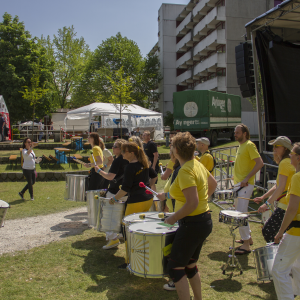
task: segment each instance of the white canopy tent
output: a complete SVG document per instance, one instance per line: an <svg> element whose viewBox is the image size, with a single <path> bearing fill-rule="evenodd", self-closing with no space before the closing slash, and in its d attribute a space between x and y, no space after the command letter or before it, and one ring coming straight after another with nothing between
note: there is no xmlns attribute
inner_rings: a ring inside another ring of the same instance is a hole
<svg viewBox="0 0 300 300"><path fill-rule="evenodd" d="M86 124L86 130L88 131L90 125L95 118L101 116L101 128L113 128L118 126L114 121L114 119L120 119L120 114L119 105L116 106L110 103L99 103L97 102L68 112L64 121L66 128L69 120L79 120ZM163 138L163 117L161 113L150 110L139 106L134 104L129 104L126 108L122 109L122 126L128 128L129 132L130 131L137 127L143 128L144 127L155 127L155 138Z"/></svg>

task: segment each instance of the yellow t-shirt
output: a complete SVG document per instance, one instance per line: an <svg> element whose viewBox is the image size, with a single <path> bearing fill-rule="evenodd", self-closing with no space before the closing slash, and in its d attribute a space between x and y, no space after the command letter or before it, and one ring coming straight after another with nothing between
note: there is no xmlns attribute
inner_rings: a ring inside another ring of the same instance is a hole
<svg viewBox="0 0 300 300"><path fill-rule="evenodd" d="M277 188L279 184L279 175L283 175L287 177L287 180L284 191L287 191L290 185L291 181L292 178L295 173L295 168L292 164L291 166L291 159L289 158L284 158L279 164L278 174L276 180ZM287 201L286 197L287 196L283 197L278 201L284 204L287 204L286 200Z"/></svg>
<svg viewBox="0 0 300 300"><path fill-rule="evenodd" d="M180 169L176 178L170 187L170 194L172 198L176 199L175 208L175 212L181 209L182 206L186 203L186 199L182 191L183 190L190 187L196 186L198 194L199 202L197 207L189 216L201 214L209 210L208 201L208 178L210 174L203 165L194 159L185 163Z"/></svg>
<svg viewBox="0 0 300 300"><path fill-rule="evenodd" d="M292 176L291 182L286 198L287 204L288 204L290 199L290 195L294 195L300 197L300 171ZM298 236L300 236L300 228L293 228L287 231L287 233L291 235ZM300 204L298 208L297 214L300 214ZM296 221L297 219L295 218L294 220Z"/></svg>
<svg viewBox="0 0 300 300"><path fill-rule="evenodd" d="M236 184L244 180L254 167L256 163L255 163L254 159L259 158L260 156L254 143L249 140L239 146L238 150L236 154L235 162L234 167L234 184ZM255 176L252 176L248 182L248 183L254 185L254 182Z"/></svg>
<svg viewBox="0 0 300 300"><path fill-rule="evenodd" d="M166 168L172 170L173 173L174 162L171 161L173 160L169 160L168 164L167 164Z"/></svg>
<svg viewBox="0 0 300 300"><path fill-rule="evenodd" d="M200 161L205 167L209 172L212 172L212 170L214 166L214 161L212 156L208 150L208 154L206 151L202 156L201 154Z"/></svg>
<svg viewBox="0 0 300 300"><path fill-rule="evenodd" d="M94 146L92 149L95 160L96 160L96 157L99 156L101 157L103 163L103 154L102 149L98 146ZM94 161L92 157L92 155L88 158L90 158L90 162L92 165L93 167L94 165ZM103 166L103 164L97 166L100 168L104 167Z"/></svg>

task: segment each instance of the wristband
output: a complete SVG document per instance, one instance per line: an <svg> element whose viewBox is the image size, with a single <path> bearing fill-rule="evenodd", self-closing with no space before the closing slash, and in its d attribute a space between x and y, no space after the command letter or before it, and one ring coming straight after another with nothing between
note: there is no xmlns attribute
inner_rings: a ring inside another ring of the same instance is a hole
<svg viewBox="0 0 300 300"><path fill-rule="evenodd" d="M101 170L99 167L99 170L96 172L99 174Z"/></svg>
<svg viewBox="0 0 300 300"><path fill-rule="evenodd" d="M115 202L119 202L118 201L115 197L114 195L113 197L112 197Z"/></svg>
<svg viewBox="0 0 300 300"><path fill-rule="evenodd" d="M265 203L272 212L274 211L272 210L269 202L267 200Z"/></svg>
<svg viewBox="0 0 300 300"><path fill-rule="evenodd" d="M105 163L104 168L107 168L107 165Z"/></svg>

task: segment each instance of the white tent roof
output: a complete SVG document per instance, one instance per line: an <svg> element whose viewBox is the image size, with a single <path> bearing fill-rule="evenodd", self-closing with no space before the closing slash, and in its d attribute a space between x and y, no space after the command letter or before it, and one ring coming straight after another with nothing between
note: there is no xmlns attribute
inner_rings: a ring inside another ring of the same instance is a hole
<svg viewBox="0 0 300 300"><path fill-rule="evenodd" d="M107 116L113 114L119 114L119 110L111 103L99 103L97 102L68 112L64 122L68 120L83 119L88 119L94 116ZM122 111L122 115L143 116L161 116L161 113L156 112L139 106L138 105L130 104L127 108Z"/></svg>

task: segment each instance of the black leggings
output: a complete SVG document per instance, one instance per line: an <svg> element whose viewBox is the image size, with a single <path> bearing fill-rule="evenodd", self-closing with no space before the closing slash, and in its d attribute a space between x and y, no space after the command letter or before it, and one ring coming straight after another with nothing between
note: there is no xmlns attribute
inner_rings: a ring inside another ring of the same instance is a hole
<svg viewBox="0 0 300 300"><path fill-rule="evenodd" d="M281 209L282 208L277 208L273 213L269 219L267 220L262 229L262 233L264 237L264 238L267 243L274 242L274 239L280 228L285 214L285 210Z"/></svg>
<svg viewBox="0 0 300 300"><path fill-rule="evenodd" d="M25 177L27 181L27 183L26 185L21 192L22 196L29 188L29 192L32 199L33 197L33 185L35 184L36 178L35 174L35 170L36 169L32 170L23 169L23 174Z"/></svg>

